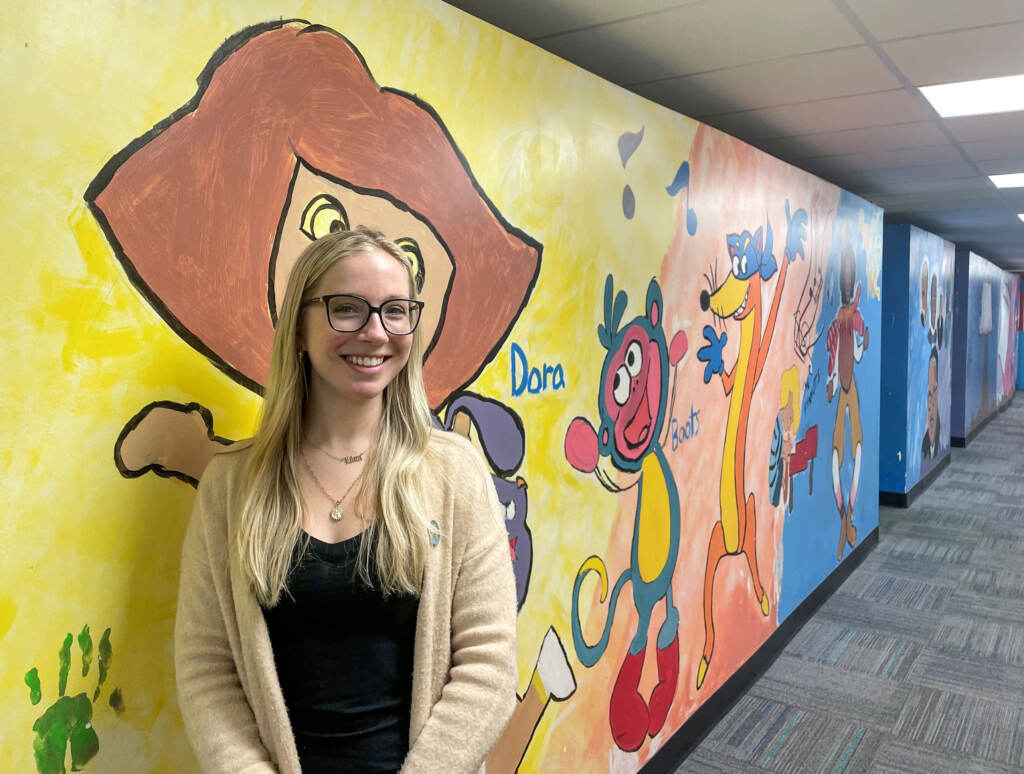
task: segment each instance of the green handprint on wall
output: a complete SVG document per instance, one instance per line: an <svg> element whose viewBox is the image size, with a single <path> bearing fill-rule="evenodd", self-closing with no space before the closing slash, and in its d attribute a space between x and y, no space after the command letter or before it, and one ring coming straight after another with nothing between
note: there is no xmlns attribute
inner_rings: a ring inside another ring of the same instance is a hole
<svg viewBox="0 0 1024 774"><path fill-rule="evenodd" d="M99 749L98 735L92 725L93 704L98 698L109 671L112 658L112 648L110 642L110 628L106 628L98 644L97 683L91 698L84 691L73 696L65 695L71 664L71 652L74 636L68 632L59 653L58 699L32 725L36 735L33 741L34 755L39 774L66 774L65 761L70 748L71 771L78 771L95 756ZM88 676L93 660L93 643L88 624L77 637L81 655L82 677ZM37 667L26 672L24 680L30 691L30 701L34 706L41 701L42 693ZM119 714L124 709L119 688L111 693L108 704Z"/></svg>

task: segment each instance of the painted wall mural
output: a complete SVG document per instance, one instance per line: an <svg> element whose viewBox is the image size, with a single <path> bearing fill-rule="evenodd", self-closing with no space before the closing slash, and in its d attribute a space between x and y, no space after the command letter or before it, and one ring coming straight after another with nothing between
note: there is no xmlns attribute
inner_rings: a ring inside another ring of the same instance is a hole
<svg viewBox="0 0 1024 774"><path fill-rule="evenodd" d="M909 225L886 225L884 251L887 274L886 294L886 318L893 317L893 328L886 331L882 390L888 405L883 406L881 427L895 436L882 439L880 483L884 491L907 493L948 454L950 445L951 375L953 325L954 245L934 235Z"/></svg>
<svg viewBox="0 0 1024 774"><path fill-rule="evenodd" d="M1018 317L1019 294L1018 289L1019 280L1017 275L1004 271L1000 288L1000 316L1002 323L1000 329L998 347L998 363L999 383L997 387L997 401L1001 406L1014 396L1017 366L1017 350L1015 338L1015 321Z"/></svg>
<svg viewBox="0 0 1024 774"><path fill-rule="evenodd" d="M960 273L966 277L963 288L965 307L963 394L954 391L954 401L961 401L963 422L958 422L954 411L953 436L964 438L1010 398L1014 391L1017 358L1013 338L1019 296L1012 291L1019 281L1017 275L1006 272L974 253L959 252L956 259L961 265Z"/></svg>
<svg viewBox="0 0 1024 774"><path fill-rule="evenodd" d="M919 401L912 401L908 411L907 434L907 483L910 488L932 470L949 451L951 394L951 352L954 245L919 229L912 229L910 243L911 309L921 307L910 314L909 348L907 353L908 369L908 395L925 396L923 407Z"/></svg>
<svg viewBox="0 0 1024 774"><path fill-rule="evenodd" d="M470 437L487 460L505 515L519 598L520 705L488 762L488 771L636 771L737 670L791 612L877 527L881 210L702 124L651 104L436 1L350 2L294 7L295 20L278 3L155 5L141 15L114 8L28 11L0 32L11 116L3 166L24 183L3 213L10 237L4 265L12 289L3 387L8 448L0 457L9 500L0 605L1 757L18 771L189 771L195 769L175 702L171 646L179 553L196 483L214 453L254 430L281 288L300 249L321 233L365 222L395 236L415 262L431 340L424 371L437 426ZM938 336L929 312L922 335Z"/></svg>
<svg viewBox="0 0 1024 774"><path fill-rule="evenodd" d="M1018 311L1017 336L1018 341L1017 354L1017 372L1016 389L1024 389L1024 281L1020 281L1017 296L1017 307Z"/></svg>

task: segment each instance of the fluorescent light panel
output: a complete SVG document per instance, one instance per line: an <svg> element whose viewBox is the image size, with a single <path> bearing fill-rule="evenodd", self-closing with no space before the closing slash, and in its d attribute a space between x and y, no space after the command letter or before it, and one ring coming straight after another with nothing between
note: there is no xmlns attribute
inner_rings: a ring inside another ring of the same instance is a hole
<svg viewBox="0 0 1024 774"><path fill-rule="evenodd" d="M1019 213L1018 216L1023 222L1024 220L1024 213Z"/></svg>
<svg viewBox="0 0 1024 774"><path fill-rule="evenodd" d="M1014 173L1010 174L1004 174L990 175L989 178L997 188L1013 188L1024 187L1024 173Z"/></svg>
<svg viewBox="0 0 1024 774"><path fill-rule="evenodd" d="M1024 110L1024 74L1004 77L920 87L920 90L940 115L944 118L962 116L1017 111Z"/></svg>

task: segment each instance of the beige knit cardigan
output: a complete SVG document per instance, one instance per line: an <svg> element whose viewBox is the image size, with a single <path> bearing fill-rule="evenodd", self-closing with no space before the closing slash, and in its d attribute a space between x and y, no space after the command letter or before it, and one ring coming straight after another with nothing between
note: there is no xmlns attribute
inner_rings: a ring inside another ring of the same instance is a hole
<svg viewBox="0 0 1024 774"><path fill-rule="evenodd" d="M430 518L436 520L441 538L429 553L417 612L410 726L410 747L401 772L455 774L478 771L508 721L516 700L515 636L516 594L507 537L495 491L481 456L467 440L450 433L433 430L422 474L432 483L426 488ZM300 774L300 767L262 611L233 549L242 502L242 470L248 443L216 456L202 478L184 542L175 634L175 663L179 702L187 733L203 772L242 774Z"/></svg>

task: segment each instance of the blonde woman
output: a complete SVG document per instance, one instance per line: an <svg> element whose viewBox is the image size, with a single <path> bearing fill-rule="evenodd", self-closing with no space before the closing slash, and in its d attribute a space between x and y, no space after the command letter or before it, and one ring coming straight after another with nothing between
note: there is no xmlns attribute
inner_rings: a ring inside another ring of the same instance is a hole
<svg viewBox="0 0 1024 774"><path fill-rule="evenodd" d="M497 500L484 460L463 437L433 429L421 374L423 346L412 266L401 249L377 231L362 227L325 236L308 246L293 268L278 319L262 420L257 435L217 456L204 473L184 545L174 645L178 693L186 730L204 772L475 772L504 728L516 700L514 636L516 596L508 543Z"/></svg>

